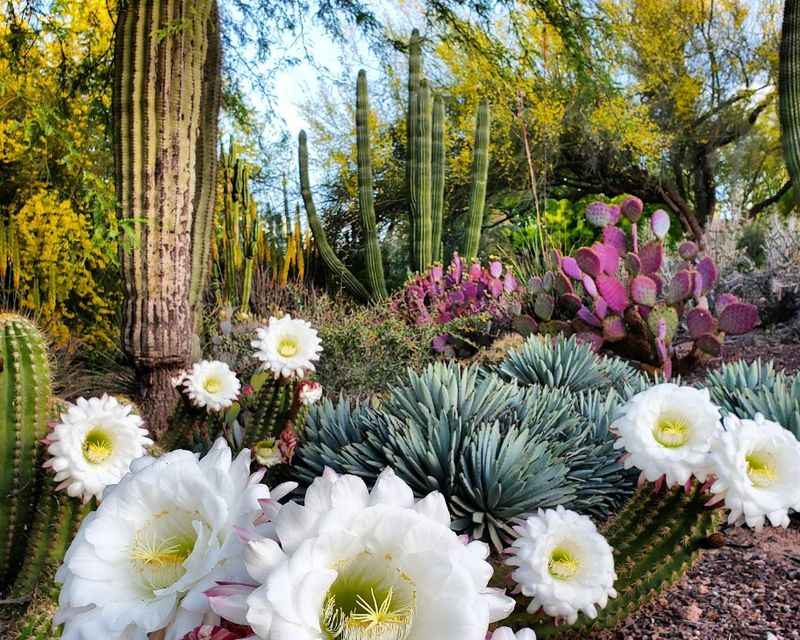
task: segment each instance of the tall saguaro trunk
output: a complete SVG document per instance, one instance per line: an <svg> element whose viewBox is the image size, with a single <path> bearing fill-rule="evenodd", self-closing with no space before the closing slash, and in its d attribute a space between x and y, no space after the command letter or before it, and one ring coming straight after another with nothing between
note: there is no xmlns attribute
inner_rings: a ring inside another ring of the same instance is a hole
<svg viewBox="0 0 800 640"><path fill-rule="evenodd" d="M785 161L788 172L794 184L800 184L800 0L786 0L782 23L779 62L779 111L782 134L782 143ZM800 193L796 188L795 193Z"/></svg>
<svg viewBox="0 0 800 640"><path fill-rule="evenodd" d="M219 106L219 23L216 0L128 0L121 3L116 29L113 105L115 140L115 173L119 216L134 228L134 241L121 248L125 295L122 346L135 365L141 385L142 409L153 433L163 434L177 399L170 380L191 358L195 308L199 303L207 271L208 247L213 203L216 139L216 123Z"/></svg>

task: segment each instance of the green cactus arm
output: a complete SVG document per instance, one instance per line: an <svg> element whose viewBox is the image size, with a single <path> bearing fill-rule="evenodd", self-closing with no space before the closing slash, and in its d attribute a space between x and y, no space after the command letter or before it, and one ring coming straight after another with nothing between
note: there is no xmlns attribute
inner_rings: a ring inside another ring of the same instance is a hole
<svg viewBox="0 0 800 640"><path fill-rule="evenodd" d="M364 236L367 272L372 296L377 300L384 300L388 295L386 287L380 246L377 233L373 196L373 182L369 133L369 103L366 73L363 69L358 72L356 106L357 155L359 207Z"/></svg>
<svg viewBox="0 0 800 640"><path fill-rule="evenodd" d="M431 188L431 216L432 220L431 241L431 254L433 262L441 262L443 258L442 236L446 161L445 148L445 107L443 97L436 95L433 102L432 129L432 148L431 161L432 165Z"/></svg>
<svg viewBox="0 0 800 640"><path fill-rule="evenodd" d="M432 180L432 102L430 88L426 79L419 81L419 89L416 95L417 99L416 119L414 127L414 156L411 160L414 166L414 181L411 192L411 203L412 215L415 220L412 239L412 252L416 259L415 270L422 273L429 267L432 260L432 196L431 192Z"/></svg>
<svg viewBox="0 0 800 640"><path fill-rule="evenodd" d="M782 132L782 145L787 169L795 185L800 184L800 1L786 0L784 8L779 55L779 113Z"/></svg>
<svg viewBox="0 0 800 640"><path fill-rule="evenodd" d="M42 450L38 441L47 434L48 405L51 394L51 378L45 339L33 324L21 317L11 314L0 314L0 593L10 584L23 562L28 539L28 527L33 516L36 497L41 486L40 457Z"/></svg>
<svg viewBox="0 0 800 640"><path fill-rule="evenodd" d="M341 261L336 255L329 243L315 208L310 185L308 165L307 137L305 131L301 131L299 135L298 153L299 157L299 176L301 188L301 194L311 230L323 261L333 276L338 279L351 294L363 301L368 301L370 297L369 292Z"/></svg>
<svg viewBox="0 0 800 640"><path fill-rule="evenodd" d="M416 171L416 156L417 156L415 131L417 120L419 86L422 75L422 57L421 38L418 30L414 28L409 43L409 63L407 88L406 141L406 187L409 203L411 245L410 252L410 266L412 270L416 270L419 263L418 257L415 253L417 247L413 239L417 237L418 220L414 202L415 186L417 182Z"/></svg>
<svg viewBox="0 0 800 640"><path fill-rule="evenodd" d="M466 260L470 261L476 258L479 250L485 203L488 169L490 118L489 105L487 100L483 100L479 106L477 114L471 178L471 190L467 215L463 255Z"/></svg>

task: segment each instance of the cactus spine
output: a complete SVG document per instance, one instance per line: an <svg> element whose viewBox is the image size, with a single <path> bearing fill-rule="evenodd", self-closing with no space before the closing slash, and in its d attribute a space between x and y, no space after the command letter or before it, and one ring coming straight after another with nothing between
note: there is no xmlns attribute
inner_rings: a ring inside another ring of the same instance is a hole
<svg viewBox="0 0 800 640"><path fill-rule="evenodd" d="M784 9L779 58L779 110L782 133L782 141L784 156L788 171L795 185L800 184L800 3L795 0L786 0Z"/></svg>
<svg viewBox="0 0 800 640"><path fill-rule="evenodd" d="M40 477L39 442L47 434L47 414L51 391L50 371L45 341L35 326L21 317L11 314L0 314L0 551L0 592L4 591L13 581L22 564L28 540L28 527L33 515L38 492L41 487Z"/></svg>
<svg viewBox="0 0 800 640"><path fill-rule="evenodd" d="M191 359L194 318L189 298L200 299L199 291L191 297L193 247L199 241L193 234L198 175L202 181L209 172L198 166L198 143L206 150L216 146L213 129L199 136L205 104L202 89L209 49L209 33L219 38L214 0L175 0L166 3L154 0L121 3L116 27L113 95L115 179L120 218L131 223L136 241L123 246L122 267L125 289L123 349L139 371L143 410L151 430L159 436L167 428L168 418L178 400L169 380ZM205 237L198 252L204 254Z"/></svg>
<svg viewBox="0 0 800 640"><path fill-rule="evenodd" d="M641 487L619 514L607 524L603 532L614 551L617 580L614 585L618 595L592 620L581 614L575 624L555 626L538 615L525 613L526 599L520 596L516 612L502 622L518 628L529 626L534 629L538 638L584 638L593 631L612 628L654 596L679 580L693 565L700 556L709 536L716 532L722 521L722 510L705 508L708 496L696 482L688 493L678 488L659 493L653 492L652 486Z"/></svg>
<svg viewBox="0 0 800 640"><path fill-rule="evenodd" d="M383 301L388 295L385 282L381 252L377 234L373 195L373 184L369 132L369 103L366 73L363 69L359 71L357 83L356 112L357 154L359 206L366 247L366 262L369 285L373 298Z"/></svg>
<svg viewBox="0 0 800 640"><path fill-rule="evenodd" d="M467 218L464 248L463 255L469 261L475 259L478 254L485 204L488 168L488 153L490 120L488 100L482 100L477 113L472 168L472 183Z"/></svg>
<svg viewBox="0 0 800 640"><path fill-rule="evenodd" d="M316 211L311 190L308 167L307 137L305 131L301 131L298 138L299 176L301 188L301 193L309 223L322 259L329 270L350 293L364 302L370 299L369 292L341 261L336 255L328 240Z"/></svg>
<svg viewBox="0 0 800 640"><path fill-rule="evenodd" d="M432 153L431 160L432 164L431 179L431 212L432 222L431 237L432 261L440 263L443 259L442 237L446 159L445 152L445 111L444 102L441 96L436 95L433 102L432 127Z"/></svg>

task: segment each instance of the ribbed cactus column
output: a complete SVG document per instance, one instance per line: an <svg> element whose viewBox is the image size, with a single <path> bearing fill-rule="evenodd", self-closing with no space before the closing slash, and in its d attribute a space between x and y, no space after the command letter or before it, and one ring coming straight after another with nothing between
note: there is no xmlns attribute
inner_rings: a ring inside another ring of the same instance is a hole
<svg viewBox="0 0 800 640"><path fill-rule="evenodd" d="M45 339L29 321L12 314L0 314L0 592L4 592L13 580L23 561L29 533L28 528L32 519L38 492L41 486L39 470L39 440L47 434L48 403L51 395L51 380Z"/></svg>
<svg viewBox="0 0 800 640"><path fill-rule="evenodd" d="M785 0L779 59L779 108L784 156L788 171L795 185L800 185L800 2L796 0ZM796 187L796 192L800 194L800 189Z"/></svg>
<svg viewBox="0 0 800 640"><path fill-rule="evenodd" d="M373 197L373 182L369 133L369 103L366 71L362 69L358 72L357 86L356 109L357 157L359 206L364 236L367 273L372 296L377 300L383 300L388 296L386 287L380 246L377 233Z"/></svg>
<svg viewBox="0 0 800 640"><path fill-rule="evenodd" d="M423 272L430 266L432 259L432 197L431 193L432 173L432 101L430 89L427 80L423 78L419 83L417 95L416 120L414 127L414 156L409 159L413 166L414 182L411 189L411 209L415 219L412 252L418 261L414 268L419 272Z"/></svg>
<svg viewBox="0 0 800 640"><path fill-rule="evenodd" d="M305 131L300 131L298 143L299 167L299 176L301 188L301 193L309 223L320 255L331 275L353 295L364 302L371 298L368 291L341 261L336 255L328 240L316 211L311 190L308 167L307 137Z"/></svg>
<svg viewBox="0 0 800 640"><path fill-rule="evenodd" d="M463 254L467 261L475 259L479 250L485 203L488 167L488 153L490 124L489 105L487 100L483 100L479 107L477 115L471 177L472 182L465 233L465 240Z"/></svg>
<svg viewBox="0 0 800 640"><path fill-rule="evenodd" d="M115 175L120 218L131 223L136 241L124 245L122 258L125 298L123 324L123 348L135 364L141 385L142 408L151 430L159 435L167 427L168 417L177 401L170 379L189 361L192 349L193 318L190 298L193 256L192 242L198 170L197 160L208 43L209 22L213 15L213 0L142 0L121 2L116 26L113 95ZM204 148L215 146L216 140L202 139Z"/></svg>
<svg viewBox="0 0 800 640"><path fill-rule="evenodd" d="M432 228L431 239L432 261L439 262L443 261L443 253L442 238L446 160L445 149L445 109L443 97L436 95L433 102L432 129L432 147L431 206Z"/></svg>
<svg viewBox="0 0 800 640"><path fill-rule="evenodd" d="M418 97L422 75L422 52L420 35L418 30L414 28L409 43L409 64L407 88L407 108L406 131L407 136L406 153L406 186L409 203L411 244L410 245L410 265L412 270L418 270L420 262L418 252L419 223L420 225L418 205L415 201L415 190L417 186L417 135L416 130L418 118Z"/></svg>

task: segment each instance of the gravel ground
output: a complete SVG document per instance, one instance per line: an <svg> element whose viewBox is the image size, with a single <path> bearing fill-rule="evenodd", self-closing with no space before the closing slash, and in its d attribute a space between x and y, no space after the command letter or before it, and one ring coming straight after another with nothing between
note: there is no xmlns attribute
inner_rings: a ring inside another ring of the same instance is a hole
<svg viewBox="0 0 800 640"><path fill-rule="evenodd" d="M744 529L727 530L726 545L718 550L707 551L686 578L628 619L615 631L598 633L591 636L593 640L800 640L800 527L796 521L788 530L765 528L760 534Z"/></svg>

